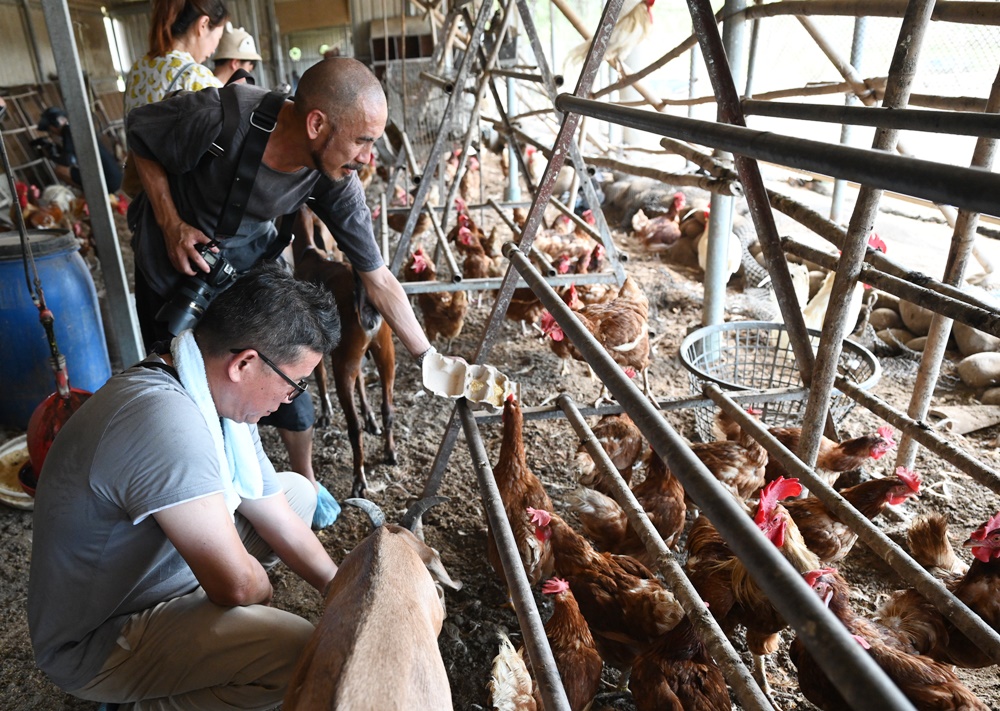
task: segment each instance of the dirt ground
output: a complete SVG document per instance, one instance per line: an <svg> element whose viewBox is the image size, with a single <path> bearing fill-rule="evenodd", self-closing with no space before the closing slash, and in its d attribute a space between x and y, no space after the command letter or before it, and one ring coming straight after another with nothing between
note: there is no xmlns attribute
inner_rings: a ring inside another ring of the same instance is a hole
<svg viewBox="0 0 1000 711"><path fill-rule="evenodd" d="M464 437L458 437L440 492L452 499L428 513L423 521L426 540L438 549L451 575L465 584L461 591L446 593L448 614L439 642L451 683L455 709L489 709L487 688L499 630L510 634L517 645L521 637L513 610L502 606L507 594L485 558L486 530L479 490ZM55 688L34 666L26 624L25 603L32 530L31 514L0 506L0 555L3 561L0 592L2 614L0 692L5 709L93 709L96 705L72 698ZM365 434L371 497L393 521L421 493L451 411L448 401L434 398L421 389L416 364L404 354L399 356L395 392L398 466L382 463L380 438ZM667 265L654 255L645 255L634 245L627 245L631 258L625 268L643 287L650 304L650 328L657 342L650 378L657 398L691 395L688 375L676 355L683 336L700 322L703 289L697 273ZM524 336L517 324L507 321L488 361L520 384L524 406L534 406L562 391L581 404L595 400L598 384L590 381L582 364L571 363L568 376L560 376L561 363L535 333ZM906 515L938 510L949 516L954 538L959 540L1000 508L999 497L932 455L921 449L916 468L924 479L924 495L904 506ZM570 466L579 441L565 420L527 421L523 435L530 465L546 486L560 512L565 511L565 494L576 485ZM351 452L342 415L338 410L331 426L316 431L314 460L317 473L339 500L350 495ZM860 611L872 611L886 593L902 585L885 563L859 542L841 569L857 592L854 603ZM318 594L280 565L272 574L275 590L274 604L316 621L323 612ZM335 525L317 534L333 558L339 562L369 531L361 512L347 508ZM883 359L884 375L872 392L898 408L906 409L917 365L904 359ZM771 678L781 709L814 709L798 692L795 670L784 651L793 634L786 632L782 651L771 661ZM461 336L442 351L472 359L492 302L486 296L481 307L471 309ZM1000 426L951 439L995 468L1000 458L995 445ZM957 673L991 707L1000 707L1000 678L995 668ZM943 369L935 404L972 403L974 395L959 384L952 359ZM731 285L726 309L731 319L757 318L761 301L744 294L737 278ZM882 423L858 407L843 422L844 437L861 435ZM611 690L610 683L593 708L634 709L628 694ZM690 412L666 413L666 420L685 437L694 438L693 417ZM274 430L263 430L266 449L279 468L288 463ZM500 424L479 427L493 462L499 447ZM877 524L894 540L904 541L906 522L884 517ZM887 475L895 466L890 455L869 470L872 475ZM376 409L381 398L375 374L368 381L370 399ZM535 594L544 619L552 606Z"/></svg>

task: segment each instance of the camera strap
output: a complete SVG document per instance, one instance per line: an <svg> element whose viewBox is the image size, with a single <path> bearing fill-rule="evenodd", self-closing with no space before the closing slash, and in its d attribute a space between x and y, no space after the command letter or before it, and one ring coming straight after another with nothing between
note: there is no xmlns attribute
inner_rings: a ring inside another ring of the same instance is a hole
<svg viewBox="0 0 1000 711"><path fill-rule="evenodd" d="M235 172L214 237L219 239L236 234L243 217L269 137L275 127L278 115L286 99L286 93L271 90L250 114L250 127L242 145ZM240 119L238 99L232 89L219 91L223 109L223 125L222 134L228 139L233 133L227 133Z"/></svg>

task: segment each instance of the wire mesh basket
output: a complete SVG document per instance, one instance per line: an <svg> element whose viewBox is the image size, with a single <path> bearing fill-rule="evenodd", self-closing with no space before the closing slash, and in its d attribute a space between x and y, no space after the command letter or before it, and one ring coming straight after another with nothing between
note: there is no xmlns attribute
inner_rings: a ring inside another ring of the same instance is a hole
<svg viewBox="0 0 1000 711"><path fill-rule="evenodd" d="M725 390L741 392L779 388L799 388L803 386L788 336L782 323L744 321L719 324L701 328L688 335L681 344L680 359L688 371L692 395L701 395L704 383L711 382ZM868 350L852 341L844 340L837 372L864 389L872 388L880 379L881 369L878 359ZM804 395L798 398L756 403L744 403L762 411L761 421L770 427L801 425L806 401ZM712 424L717 407L712 406L695 407L696 432L701 441L712 441ZM829 409L835 423L839 425L854 407L855 402L834 388ZM820 331L809 329L810 341L815 353L819 342Z"/></svg>

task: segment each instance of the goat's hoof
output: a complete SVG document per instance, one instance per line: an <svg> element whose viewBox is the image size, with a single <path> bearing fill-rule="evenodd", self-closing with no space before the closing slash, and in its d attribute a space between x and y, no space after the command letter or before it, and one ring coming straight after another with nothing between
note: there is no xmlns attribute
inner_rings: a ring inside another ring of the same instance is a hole
<svg viewBox="0 0 1000 711"><path fill-rule="evenodd" d="M363 480L361 482L357 482L353 485L351 494L352 498L367 498L367 482Z"/></svg>
<svg viewBox="0 0 1000 711"><path fill-rule="evenodd" d="M398 465L398 457L395 451L386 451L385 456L384 463L391 465Z"/></svg>
<svg viewBox="0 0 1000 711"><path fill-rule="evenodd" d="M382 432L381 428L374 422L370 421L365 424L364 430L368 433L375 436L381 436Z"/></svg>
<svg viewBox="0 0 1000 711"><path fill-rule="evenodd" d="M322 428L324 429L329 427L331 423L331 417L327 415L321 415L316 418L315 423L315 427Z"/></svg>

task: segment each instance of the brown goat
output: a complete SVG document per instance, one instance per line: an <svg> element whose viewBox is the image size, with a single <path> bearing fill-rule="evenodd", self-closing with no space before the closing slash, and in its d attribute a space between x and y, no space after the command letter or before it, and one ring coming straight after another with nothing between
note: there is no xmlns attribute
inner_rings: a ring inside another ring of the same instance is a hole
<svg viewBox="0 0 1000 711"><path fill-rule="evenodd" d="M401 526L385 524L382 512L369 500L349 499L344 502L363 508L371 518L375 530L345 557L327 592L324 613L297 664L283 704L285 710L350 709L354 711L389 711L395 709L452 710L450 686L437 641L445 615L442 584L456 590L462 586L450 579L436 551L418 539L411 531L427 508L447 498L435 497L416 502L405 516Z"/></svg>
<svg viewBox="0 0 1000 711"><path fill-rule="evenodd" d="M365 432L384 435L384 455L386 463L397 464L397 456L392 431L394 417L393 394L395 371L395 353L391 329L368 299L363 284L350 265L329 259L314 243L311 216L300 215L295 231L297 238L293 247L295 258L295 276L302 280L323 284L332 292L337 304L342 328L341 340L330 354L337 396L344 413L353 454L353 472L352 497L366 496L367 484L364 466L364 453L361 423L363 418ZM382 396L381 411L382 429L378 424L367 400L362 365L363 356L367 353L371 355L380 377ZM321 410L317 425L329 426L332 410L327 383L325 358L317 367L315 373ZM361 418L359 418L355 403L355 391L361 404Z"/></svg>

